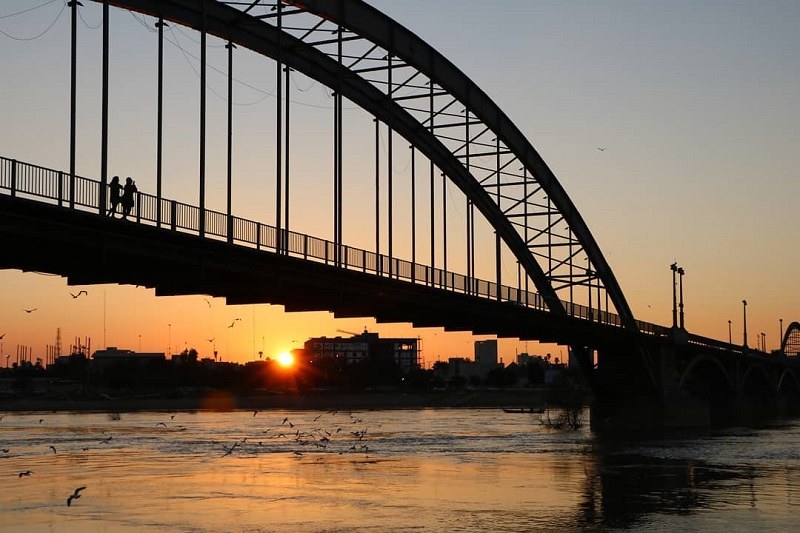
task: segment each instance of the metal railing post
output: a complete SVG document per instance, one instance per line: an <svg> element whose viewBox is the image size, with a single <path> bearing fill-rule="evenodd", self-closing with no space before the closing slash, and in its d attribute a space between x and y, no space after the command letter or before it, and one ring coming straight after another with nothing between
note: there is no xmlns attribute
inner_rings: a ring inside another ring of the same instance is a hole
<svg viewBox="0 0 800 533"><path fill-rule="evenodd" d="M106 211L107 201L106 197L108 188L107 183L107 177L102 175L100 183L98 205L98 211L100 215L105 215Z"/></svg>
<svg viewBox="0 0 800 533"><path fill-rule="evenodd" d="M141 192L137 191L136 196L136 222L140 224L141 218Z"/></svg>
<svg viewBox="0 0 800 533"><path fill-rule="evenodd" d="M256 236L256 247L259 251L261 248L261 223L257 221L256 226L257 233Z"/></svg>
<svg viewBox="0 0 800 533"><path fill-rule="evenodd" d="M16 196L17 182L17 160L13 159L11 161L11 196L14 197Z"/></svg>
<svg viewBox="0 0 800 533"><path fill-rule="evenodd" d="M177 216L176 201L171 199L170 204L170 225L172 231L176 231L177 221Z"/></svg>
<svg viewBox="0 0 800 533"><path fill-rule="evenodd" d="M58 205L61 206L63 205L63 179L64 175L63 171L59 171L58 174L58 188L57 186L58 192Z"/></svg>

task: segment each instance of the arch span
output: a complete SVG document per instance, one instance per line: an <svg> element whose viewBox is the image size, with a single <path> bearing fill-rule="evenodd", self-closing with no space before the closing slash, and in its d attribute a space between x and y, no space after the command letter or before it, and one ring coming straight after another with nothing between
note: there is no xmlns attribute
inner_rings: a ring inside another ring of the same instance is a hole
<svg viewBox="0 0 800 533"><path fill-rule="evenodd" d="M781 344L781 353L790 357L796 357L800 352L800 323L795 321L788 326L784 334Z"/></svg>
<svg viewBox="0 0 800 533"><path fill-rule="evenodd" d="M769 373L761 363L756 363L749 366L742 377L739 390L747 395L770 395L777 393L777 386L770 378Z"/></svg>
<svg viewBox="0 0 800 533"><path fill-rule="evenodd" d="M564 300L571 304L574 287L588 288L588 294L597 291L596 307L611 300L622 326L636 332L637 324L616 279L581 215L545 162L509 118L476 84L423 40L376 9L359 0L284 0L279 8L274 2L229 2L210 0L107 0L109 4L196 28L279 61L334 89L381 121L414 145L456 185L489 222L533 282L551 312L565 314ZM292 18L292 31L279 26L276 11ZM342 55L343 45L354 51ZM403 75L393 79L392 73Z"/></svg>
<svg viewBox="0 0 800 533"><path fill-rule="evenodd" d="M717 357L706 355L702 355L693 359L681 375L678 384L678 389L690 390L703 396L712 391L716 392L732 393L735 389L735 385L733 380L726 368ZM702 390L704 386L706 390Z"/></svg>

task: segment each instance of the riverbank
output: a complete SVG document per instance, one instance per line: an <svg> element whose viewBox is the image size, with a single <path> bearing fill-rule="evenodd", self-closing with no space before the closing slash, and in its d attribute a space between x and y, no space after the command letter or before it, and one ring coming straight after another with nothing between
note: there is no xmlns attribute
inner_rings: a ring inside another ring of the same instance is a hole
<svg viewBox="0 0 800 533"><path fill-rule="evenodd" d="M245 409L263 410L270 409L324 410L331 409L353 410L360 409L471 408L539 408L547 403L547 389L514 389L510 390L476 390L411 393L391 391L383 392L369 391L349 393L329 392L319 392L302 394L292 393L261 395L239 395L216 391L190 397L167 397L155 395L120 396L116 397L108 396L99 399L25 398L0 400L0 411L92 411L115 412L150 411L226 410Z"/></svg>

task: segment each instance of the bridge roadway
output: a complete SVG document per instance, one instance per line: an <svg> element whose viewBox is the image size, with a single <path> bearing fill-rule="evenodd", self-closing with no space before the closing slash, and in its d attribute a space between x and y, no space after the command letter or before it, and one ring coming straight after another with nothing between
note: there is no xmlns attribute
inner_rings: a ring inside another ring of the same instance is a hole
<svg viewBox="0 0 800 533"><path fill-rule="evenodd" d="M0 263L0 268L52 273L66 277L70 285L117 283L154 288L158 296L204 294L225 298L228 304L281 304L289 311L331 311L337 317L374 317L380 322L410 322L416 327L441 327L449 331L464 331L548 342L610 348L631 342L632 335L622 328L568 316L558 316L548 311L462 293L339 267L181 232L42 203L34 200L0 195L0 236L5 244Z"/></svg>
<svg viewBox="0 0 800 533"><path fill-rule="evenodd" d="M325 261L314 261L257 246L248 246L177 230L175 202L171 202L172 214L161 227L144 221L139 211L128 221L100 215L97 201L89 201L73 209L30 191L21 198L18 191L0 186L0 237L4 245L0 268L52 273L66 277L70 285L117 283L154 288L157 296L205 294L225 298L228 304L280 303L288 311L330 311L337 317L375 317L378 322L410 322L416 327L441 327L449 331L465 331L568 345L574 348L599 400L595 402L592 422L618 428L747 423L788 413L800 413L800 365L798 359L769 354L639 321L640 332L627 331L610 313L600 314L605 323L585 318L588 309L579 305L571 308L578 316L560 315L536 306L520 304L521 295L508 287L501 288L502 301L486 281L478 295L453 290L369 271L364 250L364 269L343 268L327 260L330 243L325 243ZM437 271L421 266L424 277L433 277Z"/></svg>

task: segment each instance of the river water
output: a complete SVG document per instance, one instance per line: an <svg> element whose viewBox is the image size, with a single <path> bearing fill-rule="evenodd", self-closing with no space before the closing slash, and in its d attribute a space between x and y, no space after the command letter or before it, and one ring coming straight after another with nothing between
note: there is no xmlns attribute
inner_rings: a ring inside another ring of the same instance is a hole
<svg viewBox="0 0 800 533"><path fill-rule="evenodd" d="M505 413L498 409L426 409L362 411L271 411L99 413L0 413L0 531L143 531L386 532L481 531L504 532L549 531L800 531L800 422L769 429L734 429L708 435L678 438L613 441L594 436L586 427L574 431L549 429L540 423L541 415ZM86 487L69 507L65 500L79 486Z"/></svg>

